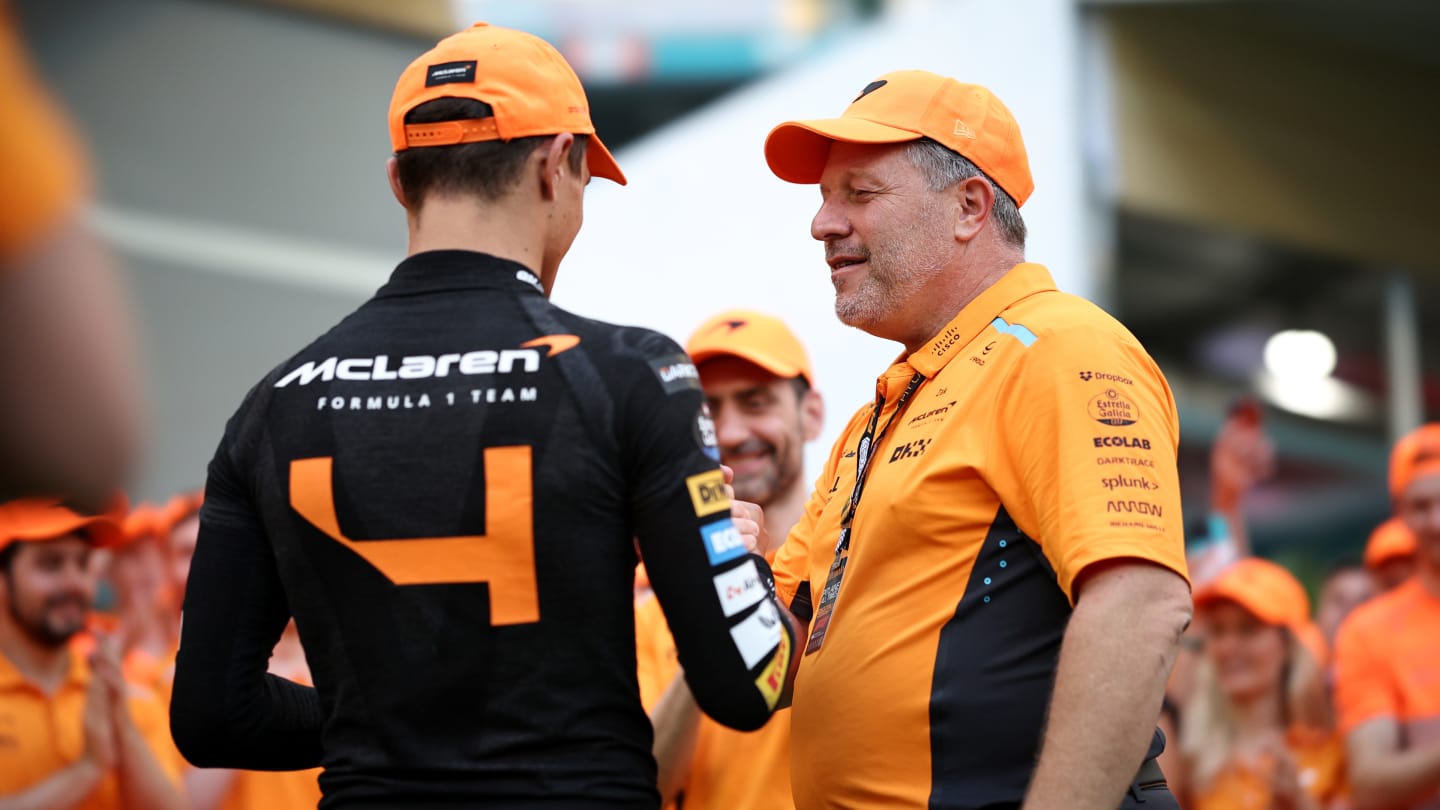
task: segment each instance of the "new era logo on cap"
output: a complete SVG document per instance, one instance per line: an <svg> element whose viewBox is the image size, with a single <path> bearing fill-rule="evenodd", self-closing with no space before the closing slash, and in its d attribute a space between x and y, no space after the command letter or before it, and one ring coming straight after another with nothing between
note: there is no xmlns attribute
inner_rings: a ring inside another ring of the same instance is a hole
<svg viewBox="0 0 1440 810"><path fill-rule="evenodd" d="M473 60L444 63L430 66L427 71L425 86L430 87L446 84L459 83L475 83L477 61Z"/></svg>

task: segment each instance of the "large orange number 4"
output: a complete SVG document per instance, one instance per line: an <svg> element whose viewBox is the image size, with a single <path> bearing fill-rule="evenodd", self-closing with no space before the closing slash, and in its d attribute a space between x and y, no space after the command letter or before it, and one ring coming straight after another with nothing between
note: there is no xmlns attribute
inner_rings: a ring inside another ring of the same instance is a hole
<svg viewBox="0 0 1440 810"><path fill-rule="evenodd" d="M438 538L387 539L355 541L341 532L334 504L332 484L333 458L322 457L293 460L290 467L290 499L293 509L318 529L367 561L398 586L488 582L492 625L514 625L540 621L534 557L531 447L525 446L486 448L485 453L487 534Z"/></svg>

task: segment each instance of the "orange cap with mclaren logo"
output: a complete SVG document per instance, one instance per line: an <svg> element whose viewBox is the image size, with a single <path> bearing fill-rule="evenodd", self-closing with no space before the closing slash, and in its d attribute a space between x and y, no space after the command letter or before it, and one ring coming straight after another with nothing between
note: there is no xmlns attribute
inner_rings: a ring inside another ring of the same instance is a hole
<svg viewBox="0 0 1440 810"><path fill-rule="evenodd" d="M124 542L118 515L123 513L123 504L117 503L116 510L101 515L87 516L71 510L56 499L36 498L24 498L0 504L0 551L14 542L51 540L80 531L97 547L110 547Z"/></svg>
<svg viewBox="0 0 1440 810"><path fill-rule="evenodd" d="M626 179L609 151L595 134L583 86L571 67L551 44L526 32L480 23L446 38L407 67L399 79L389 109L389 127L393 150L397 153L412 148L569 133L591 135L586 155L591 174L625 184ZM487 118L406 125L405 116L418 105L442 98L466 98L489 104L494 116Z"/></svg>
<svg viewBox="0 0 1440 810"><path fill-rule="evenodd" d="M1326 643L1310 618L1310 602L1302 585L1287 569L1271 561L1255 557L1248 557L1237 561L1226 568L1210 582L1195 591L1193 600L1197 610L1222 600L1234 601L1265 624L1286 627L1321 663L1327 659Z"/></svg>
<svg viewBox="0 0 1440 810"><path fill-rule="evenodd" d="M1377 568L1394 559L1413 557L1417 550L1417 542L1413 532L1400 517L1392 517L1379 525L1373 530L1367 542L1363 557L1365 565L1371 568Z"/></svg>
<svg viewBox="0 0 1440 810"><path fill-rule="evenodd" d="M813 386L814 380L809 358L802 344L783 322L772 316L748 310L731 310L714 316L697 328L686 343L686 351L697 365L716 356L729 355L748 361L779 377L788 378L802 376Z"/></svg>
<svg viewBox="0 0 1440 810"><path fill-rule="evenodd" d="M832 141L877 144L902 143L928 137L972 161L1021 207L1033 191L1034 185L1018 123L1005 105L987 88L922 70L889 72L866 86L839 118L788 121L772 129L765 142L765 156L773 174L788 182L809 184L819 182Z"/></svg>

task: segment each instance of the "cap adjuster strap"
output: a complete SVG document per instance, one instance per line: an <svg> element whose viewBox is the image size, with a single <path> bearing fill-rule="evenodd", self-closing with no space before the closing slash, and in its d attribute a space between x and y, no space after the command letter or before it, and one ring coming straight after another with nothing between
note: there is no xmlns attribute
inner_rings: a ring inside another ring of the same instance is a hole
<svg viewBox="0 0 1440 810"><path fill-rule="evenodd" d="M488 118L405 125L406 146L413 147L440 146L499 139L498 128L495 118Z"/></svg>

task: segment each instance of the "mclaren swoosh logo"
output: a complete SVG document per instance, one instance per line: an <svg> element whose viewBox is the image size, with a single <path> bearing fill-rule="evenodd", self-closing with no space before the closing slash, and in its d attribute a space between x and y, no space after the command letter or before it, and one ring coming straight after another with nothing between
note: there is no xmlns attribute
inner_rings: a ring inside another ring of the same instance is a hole
<svg viewBox="0 0 1440 810"><path fill-rule="evenodd" d="M531 348L541 346L548 347L547 357L551 357L570 349L579 344L581 340L578 336L569 334L543 336L520 344L521 348Z"/></svg>

